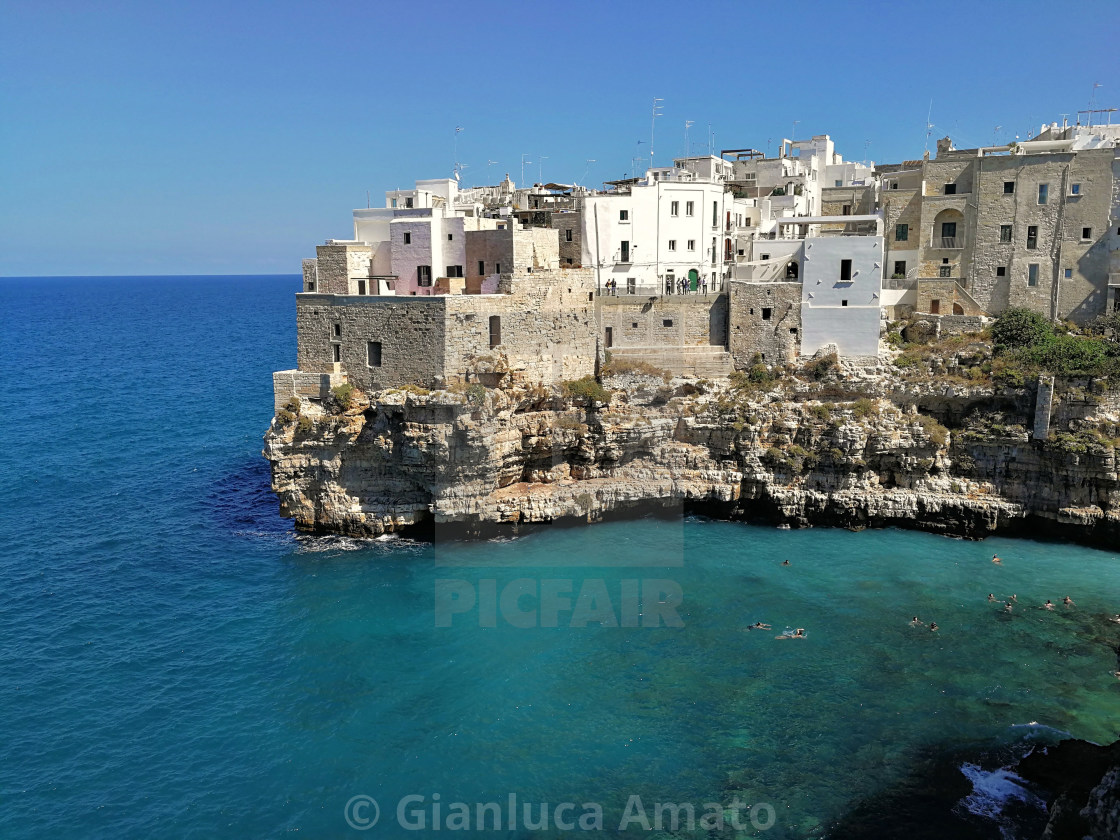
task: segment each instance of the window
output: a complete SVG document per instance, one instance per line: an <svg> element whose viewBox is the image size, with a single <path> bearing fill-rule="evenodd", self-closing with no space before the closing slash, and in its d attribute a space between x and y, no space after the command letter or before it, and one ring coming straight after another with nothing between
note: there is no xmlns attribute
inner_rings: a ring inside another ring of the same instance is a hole
<svg viewBox="0 0 1120 840"><path fill-rule="evenodd" d="M676 240L669 240L668 245L668 251L676 251Z"/></svg>
<svg viewBox="0 0 1120 840"><path fill-rule="evenodd" d="M895 181L891 183L891 185L890 189L895 190L899 189L899 182Z"/></svg>
<svg viewBox="0 0 1120 840"><path fill-rule="evenodd" d="M691 251L695 251L695 240L687 240L687 250Z"/></svg>
<svg viewBox="0 0 1120 840"><path fill-rule="evenodd" d="M843 181L841 180L835 180L834 182L834 186L837 187L842 187L843 185Z"/></svg>
<svg viewBox="0 0 1120 840"><path fill-rule="evenodd" d="M1072 183L1070 189L1070 193L1073 197L1081 194L1081 183Z"/></svg>
<svg viewBox="0 0 1120 840"><path fill-rule="evenodd" d="M315 280L308 280L308 287L307 292L315 292Z"/></svg>
<svg viewBox="0 0 1120 840"><path fill-rule="evenodd" d="M1092 236L1092 231L1091 227L1083 227L1081 237L1082 240L1090 240Z"/></svg>
<svg viewBox="0 0 1120 840"><path fill-rule="evenodd" d="M842 299L841 304L842 307L847 307L848 305L848 300L846 299Z"/></svg>
<svg viewBox="0 0 1120 840"><path fill-rule="evenodd" d="M630 260L630 242L625 240L620 243L620 261L627 264Z"/></svg>
<svg viewBox="0 0 1120 840"><path fill-rule="evenodd" d="M398 199L395 198L391 199L391 208L396 208L397 206L397 200Z"/></svg>
<svg viewBox="0 0 1120 840"><path fill-rule="evenodd" d="M1064 279L1072 279L1073 273L1072 268L1064 268Z"/></svg>
<svg viewBox="0 0 1120 840"><path fill-rule="evenodd" d="M573 258L566 258L566 264L570 266L574 264Z"/></svg>
<svg viewBox="0 0 1120 840"><path fill-rule="evenodd" d="M496 275L501 273L500 268L500 263L495 263L495 271Z"/></svg>
<svg viewBox="0 0 1120 840"><path fill-rule="evenodd" d="M431 266L417 266L417 286L431 286L432 280Z"/></svg>
<svg viewBox="0 0 1120 840"><path fill-rule="evenodd" d="M636 294L636 278L626 278L626 286L628 295L632 295Z"/></svg>
<svg viewBox="0 0 1120 840"><path fill-rule="evenodd" d="M341 361L341 345L336 343L332 345L333 353L333 361L337 363Z"/></svg>
<svg viewBox="0 0 1120 840"><path fill-rule="evenodd" d="M629 221L629 215L628 210L619 210L619 221Z"/></svg>
<svg viewBox="0 0 1120 840"><path fill-rule="evenodd" d="M956 235L956 222L943 222L941 226L941 239L955 239Z"/></svg>
<svg viewBox="0 0 1120 840"><path fill-rule="evenodd" d="M1004 181L1003 184L1003 194L1008 195L1014 194L1015 188L1015 181Z"/></svg>
<svg viewBox="0 0 1120 840"><path fill-rule="evenodd" d="M410 197L405 199L405 207L409 209L413 208L414 204L413 202L413 198Z"/></svg>
<svg viewBox="0 0 1120 840"><path fill-rule="evenodd" d="M711 262L713 265L716 264L718 255L717 240L715 237L713 237L711 247Z"/></svg>
<svg viewBox="0 0 1120 840"><path fill-rule="evenodd" d="M843 204L842 207L842 215L845 216L851 215L851 209L852 209L850 204Z"/></svg>
<svg viewBox="0 0 1120 840"><path fill-rule="evenodd" d="M1006 266L997 266L995 269L995 275L998 277L1006 277Z"/></svg>
<svg viewBox="0 0 1120 840"><path fill-rule="evenodd" d="M1048 203L1048 184L1044 183L1038 185L1038 204L1043 205Z"/></svg>
<svg viewBox="0 0 1120 840"><path fill-rule="evenodd" d="M484 275L485 273L484 265L484 261L478 261L478 275Z"/></svg>
<svg viewBox="0 0 1120 840"><path fill-rule="evenodd" d="M357 294L362 296L366 295L366 280L357 280Z"/></svg>
<svg viewBox="0 0 1120 840"><path fill-rule="evenodd" d="M840 280L843 282L851 281L852 277L852 259L842 259L840 266Z"/></svg>
<svg viewBox="0 0 1120 840"><path fill-rule="evenodd" d="M1000 236L999 241L1002 243L1010 243L1012 240L1012 225L1000 225Z"/></svg>
<svg viewBox="0 0 1120 840"><path fill-rule="evenodd" d="M762 318L765 322L771 320L772 312L772 308L768 307L763 307L761 311L762 313Z"/></svg>
<svg viewBox="0 0 1120 840"><path fill-rule="evenodd" d="M565 241L569 242L573 242L573 229L565 229Z"/></svg>
<svg viewBox="0 0 1120 840"><path fill-rule="evenodd" d="M718 203L719 202L713 201L712 206L712 227L718 227L719 222Z"/></svg>
<svg viewBox="0 0 1120 840"><path fill-rule="evenodd" d="M367 365L370 367L380 367L382 364L382 346L381 342L369 341L367 347Z"/></svg>
<svg viewBox="0 0 1120 840"><path fill-rule="evenodd" d="M949 183L944 185L943 192L944 195L955 195L957 191L957 185L954 183Z"/></svg>
<svg viewBox="0 0 1120 840"><path fill-rule="evenodd" d="M901 277L905 277L907 269L906 261L895 261L894 266L893 275Z"/></svg>
<svg viewBox="0 0 1120 840"><path fill-rule="evenodd" d="M403 244L407 245L411 244L411 232L403 232Z"/></svg>
<svg viewBox="0 0 1120 840"><path fill-rule="evenodd" d="M670 215L673 217L677 217L679 214L679 201L672 201L670 204Z"/></svg>
<svg viewBox="0 0 1120 840"><path fill-rule="evenodd" d="M948 278L952 276L952 266L947 264L939 266L939 276L942 278Z"/></svg>
<svg viewBox="0 0 1120 840"><path fill-rule="evenodd" d="M908 224L896 224L895 237L896 241L908 241Z"/></svg>
<svg viewBox="0 0 1120 840"><path fill-rule="evenodd" d="M671 319L664 319L663 322L663 326L666 327L672 327L673 325L673 320Z"/></svg>
<svg viewBox="0 0 1120 840"><path fill-rule="evenodd" d="M613 327L607 326L604 333L604 347L609 348L613 346Z"/></svg>
<svg viewBox="0 0 1120 840"><path fill-rule="evenodd" d="M764 253L760 255L760 260L765 261L770 259L770 254L766 253Z"/></svg>
<svg viewBox="0 0 1120 840"><path fill-rule="evenodd" d="M1026 249L1037 249L1038 227L1033 225L1027 227L1027 232Z"/></svg>
<svg viewBox="0 0 1120 840"><path fill-rule="evenodd" d="M1038 286L1039 264L1028 264L1028 286Z"/></svg>
<svg viewBox="0 0 1120 840"><path fill-rule="evenodd" d="M447 240L449 241L453 241L453 234L449 233L447 235Z"/></svg>
<svg viewBox="0 0 1120 840"><path fill-rule="evenodd" d="M446 267L446 277L453 278L463 277L463 266L459 265L450 265Z"/></svg>
<svg viewBox="0 0 1120 840"><path fill-rule="evenodd" d="M337 322L333 324L333 334L336 338L341 336L341 323Z"/></svg>
<svg viewBox="0 0 1120 840"><path fill-rule="evenodd" d="M501 321L500 316L489 316L489 345L491 349L497 347L502 344L501 331Z"/></svg>
<svg viewBox="0 0 1120 840"><path fill-rule="evenodd" d="M686 208L686 216L690 217L694 215L694 201L687 201L685 206Z"/></svg>

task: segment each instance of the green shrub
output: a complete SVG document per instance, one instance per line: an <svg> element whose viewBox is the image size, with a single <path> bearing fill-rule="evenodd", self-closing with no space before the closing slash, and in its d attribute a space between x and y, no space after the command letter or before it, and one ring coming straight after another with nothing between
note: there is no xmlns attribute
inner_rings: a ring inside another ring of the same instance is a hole
<svg viewBox="0 0 1120 840"><path fill-rule="evenodd" d="M825 422L830 421L832 416L829 407L823 404L819 404L811 407L810 410L810 415L816 419Z"/></svg>
<svg viewBox="0 0 1120 840"><path fill-rule="evenodd" d="M299 417L298 426L298 430L302 433L307 433L311 431L313 424L313 422L310 417L304 415Z"/></svg>
<svg viewBox="0 0 1120 840"><path fill-rule="evenodd" d="M463 394L469 404L479 406L485 403L487 391L485 386L476 382L477 383L464 384L458 392Z"/></svg>
<svg viewBox="0 0 1120 840"><path fill-rule="evenodd" d="M277 410L276 417L281 424L288 424L295 420L296 415L284 409Z"/></svg>
<svg viewBox="0 0 1120 840"><path fill-rule="evenodd" d="M820 380L826 377L830 373L838 369L838 356L835 352L811 360L805 366L805 373L815 380Z"/></svg>
<svg viewBox="0 0 1120 840"><path fill-rule="evenodd" d="M595 401L603 403L609 403L611 399L611 392L604 388L594 377L589 375L577 380L566 381L562 383L562 391L565 397L572 399L587 401Z"/></svg>
<svg viewBox="0 0 1120 840"><path fill-rule="evenodd" d="M1054 327L1044 316L1025 308L1010 308L1000 315L991 327L992 340L997 353L1044 344L1054 337Z"/></svg>
<svg viewBox="0 0 1120 840"><path fill-rule="evenodd" d="M934 418L927 415L918 414L915 419L933 443L939 446L945 446L948 442L949 436L948 429L940 423Z"/></svg>
<svg viewBox="0 0 1120 840"><path fill-rule="evenodd" d="M862 398L855 400L852 404L853 415L857 418L867 418L879 416L880 410L878 404L874 401L868 398Z"/></svg>
<svg viewBox="0 0 1120 840"><path fill-rule="evenodd" d="M776 469L787 465L785 454L782 450L776 447L770 447L761 457L762 462L773 469Z"/></svg>
<svg viewBox="0 0 1120 840"><path fill-rule="evenodd" d="M919 353L911 352L904 352L893 361L893 364L900 369L906 369L915 367L922 363L922 357Z"/></svg>
<svg viewBox="0 0 1120 840"><path fill-rule="evenodd" d="M352 397L355 389L350 383L344 383L332 389L332 395L342 410L350 410L352 403Z"/></svg>
<svg viewBox="0 0 1120 840"><path fill-rule="evenodd" d="M284 406L287 411L298 415L301 410L301 402L298 397L292 396Z"/></svg>

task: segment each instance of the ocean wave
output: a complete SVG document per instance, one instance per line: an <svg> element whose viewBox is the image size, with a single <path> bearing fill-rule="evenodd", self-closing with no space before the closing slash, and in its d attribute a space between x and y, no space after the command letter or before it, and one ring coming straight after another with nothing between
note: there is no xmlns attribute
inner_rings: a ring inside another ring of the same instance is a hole
<svg viewBox="0 0 1120 840"><path fill-rule="evenodd" d="M1027 782L1016 774L1008 767L1000 767L993 770L986 770L975 764L964 762L958 770L972 783L972 792L958 802L958 806L973 815L997 823L1002 837L1014 838L1013 828L1008 823L1008 811L1014 807L1023 806L1034 810L1045 811L1045 802L1026 787Z"/></svg>

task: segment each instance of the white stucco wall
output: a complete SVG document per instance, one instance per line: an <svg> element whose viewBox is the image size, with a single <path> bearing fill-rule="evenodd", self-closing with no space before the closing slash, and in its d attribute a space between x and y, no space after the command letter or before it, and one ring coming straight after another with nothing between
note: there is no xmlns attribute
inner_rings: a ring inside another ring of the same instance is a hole
<svg viewBox="0 0 1120 840"><path fill-rule="evenodd" d="M802 264L803 283L802 294L802 355L812 355L825 344L834 343L843 356L874 356L878 351L881 305L882 237L842 236L824 236L806 239ZM852 259L852 278L850 282L840 281L842 259Z"/></svg>

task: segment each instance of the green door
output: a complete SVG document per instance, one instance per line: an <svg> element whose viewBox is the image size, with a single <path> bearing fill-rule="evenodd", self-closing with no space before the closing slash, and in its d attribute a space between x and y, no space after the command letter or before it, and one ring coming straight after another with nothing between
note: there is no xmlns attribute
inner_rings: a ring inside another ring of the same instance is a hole
<svg viewBox="0 0 1120 840"><path fill-rule="evenodd" d="M697 269L691 269L688 275L690 291L696 291L698 288L698 283L699 277Z"/></svg>

